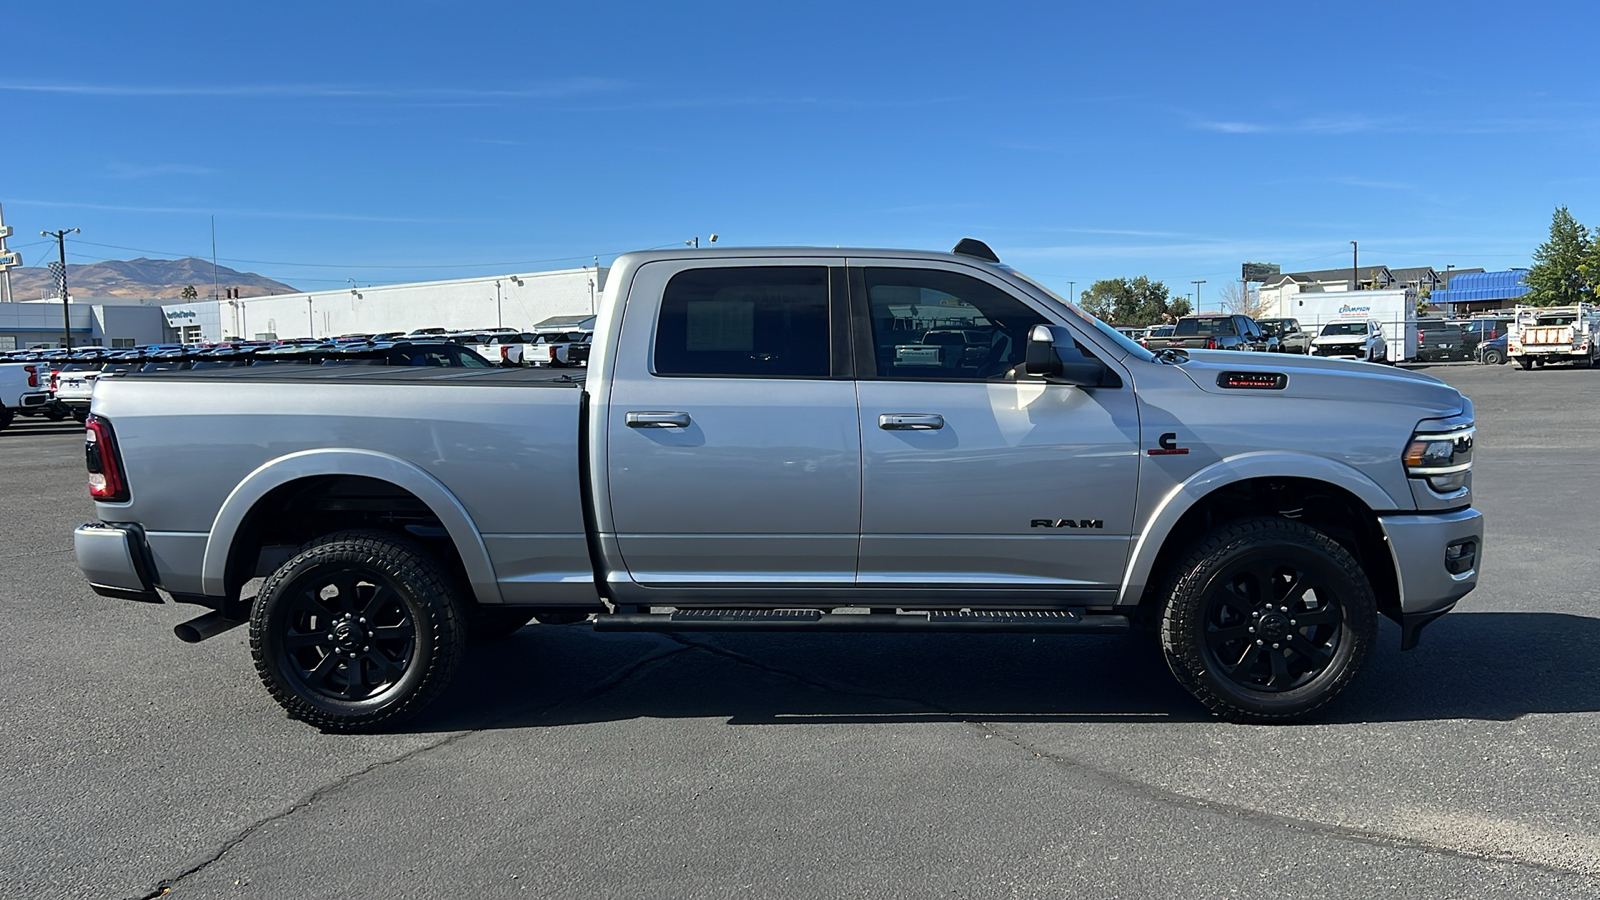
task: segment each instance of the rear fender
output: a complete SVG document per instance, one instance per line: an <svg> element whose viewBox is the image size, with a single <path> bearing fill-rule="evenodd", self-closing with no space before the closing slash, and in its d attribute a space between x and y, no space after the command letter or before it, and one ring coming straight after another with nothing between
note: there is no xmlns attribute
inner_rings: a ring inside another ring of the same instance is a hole
<svg viewBox="0 0 1600 900"><path fill-rule="evenodd" d="M226 596L226 569L230 549L242 523L253 507L272 490L294 481L315 476L363 476L392 484L416 496L441 521L460 556L475 598L481 603L501 603L501 596L485 545L474 522L457 498L435 477L415 465L390 455L362 449L320 449L294 453L269 461L250 473L227 497L212 524L204 555L202 571L202 590L209 596Z"/></svg>

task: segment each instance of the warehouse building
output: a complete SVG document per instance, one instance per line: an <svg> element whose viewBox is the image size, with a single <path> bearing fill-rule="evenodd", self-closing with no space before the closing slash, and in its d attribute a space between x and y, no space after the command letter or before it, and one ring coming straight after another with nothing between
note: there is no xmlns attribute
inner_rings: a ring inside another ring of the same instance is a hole
<svg viewBox="0 0 1600 900"><path fill-rule="evenodd" d="M323 338L355 333L367 334L441 327L450 331L505 327L526 330L553 316L593 314L609 268L589 266L575 269L417 283L370 286L352 284L343 289L248 298L166 303L160 308L167 327L167 340L201 344L239 338L266 340L308 337Z"/></svg>
<svg viewBox="0 0 1600 900"><path fill-rule="evenodd" d="M128 348L170 340L159 301L144 299L112 298L74 298L66 310L66 325L73 346L99 346ZM61 347L63 340L63 308L59 300L0 303L0 351Z"/></svg>

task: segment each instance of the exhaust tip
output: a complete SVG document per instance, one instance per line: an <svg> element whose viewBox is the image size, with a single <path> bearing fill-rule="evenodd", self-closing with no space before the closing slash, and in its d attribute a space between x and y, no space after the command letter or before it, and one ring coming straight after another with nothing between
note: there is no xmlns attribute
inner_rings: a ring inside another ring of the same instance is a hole
<svg viewBox="0 0 1600 900"><path fill-rule="evenodd" d="M174 634L185 643L198 643L242 625L245 621L226 618L219 611L214 611L174 626Z"/></svg>

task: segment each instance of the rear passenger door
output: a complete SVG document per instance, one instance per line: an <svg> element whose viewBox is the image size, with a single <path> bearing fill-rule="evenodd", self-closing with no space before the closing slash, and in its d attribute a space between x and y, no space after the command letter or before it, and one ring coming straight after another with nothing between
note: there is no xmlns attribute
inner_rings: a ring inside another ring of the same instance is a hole
<svg viewBox="0 0 1600 900"><path fill-rule="evenodd" d="M854 582L860 519L860 446L855 388L848 371L847 294L840 260L810 259L666 260L644 264L634 279L625 305L608 409L606 457L612 538L634 582L654 588L692 587L700 598L719 588L736 593L742 585L850 585Z"/></svg>
<svg viewBox="0 0 1600 900"><path fill-rule="evenodd" d="M860 584L908 590L921 603L931 596L1061 599L1108 599L1122 577L1132 527L1139 459L1137 415L1131 381L1124 375L1121 387L1086 389L1044 382L1020 372L1029 330L1051 321L1027 298L993 275L955 263L850 260L863 460ZM960 354L945 352L942 335L959 332L966 336Z"/></svg>

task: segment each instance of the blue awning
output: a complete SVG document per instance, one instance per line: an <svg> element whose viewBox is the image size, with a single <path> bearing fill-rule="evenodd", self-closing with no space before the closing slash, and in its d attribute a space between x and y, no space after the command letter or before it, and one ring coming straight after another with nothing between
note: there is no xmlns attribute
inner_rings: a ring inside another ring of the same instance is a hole
<svg viewBox="0 0 1600 900"><path fill-rule="evenodd" d="M1527 294L1529 289L1525 282L1526 269L1513 269L1503 271L1457 274L1450 278L1447 288L1432 292L1428 302L1439 304L1510 301Z"/></svg>

